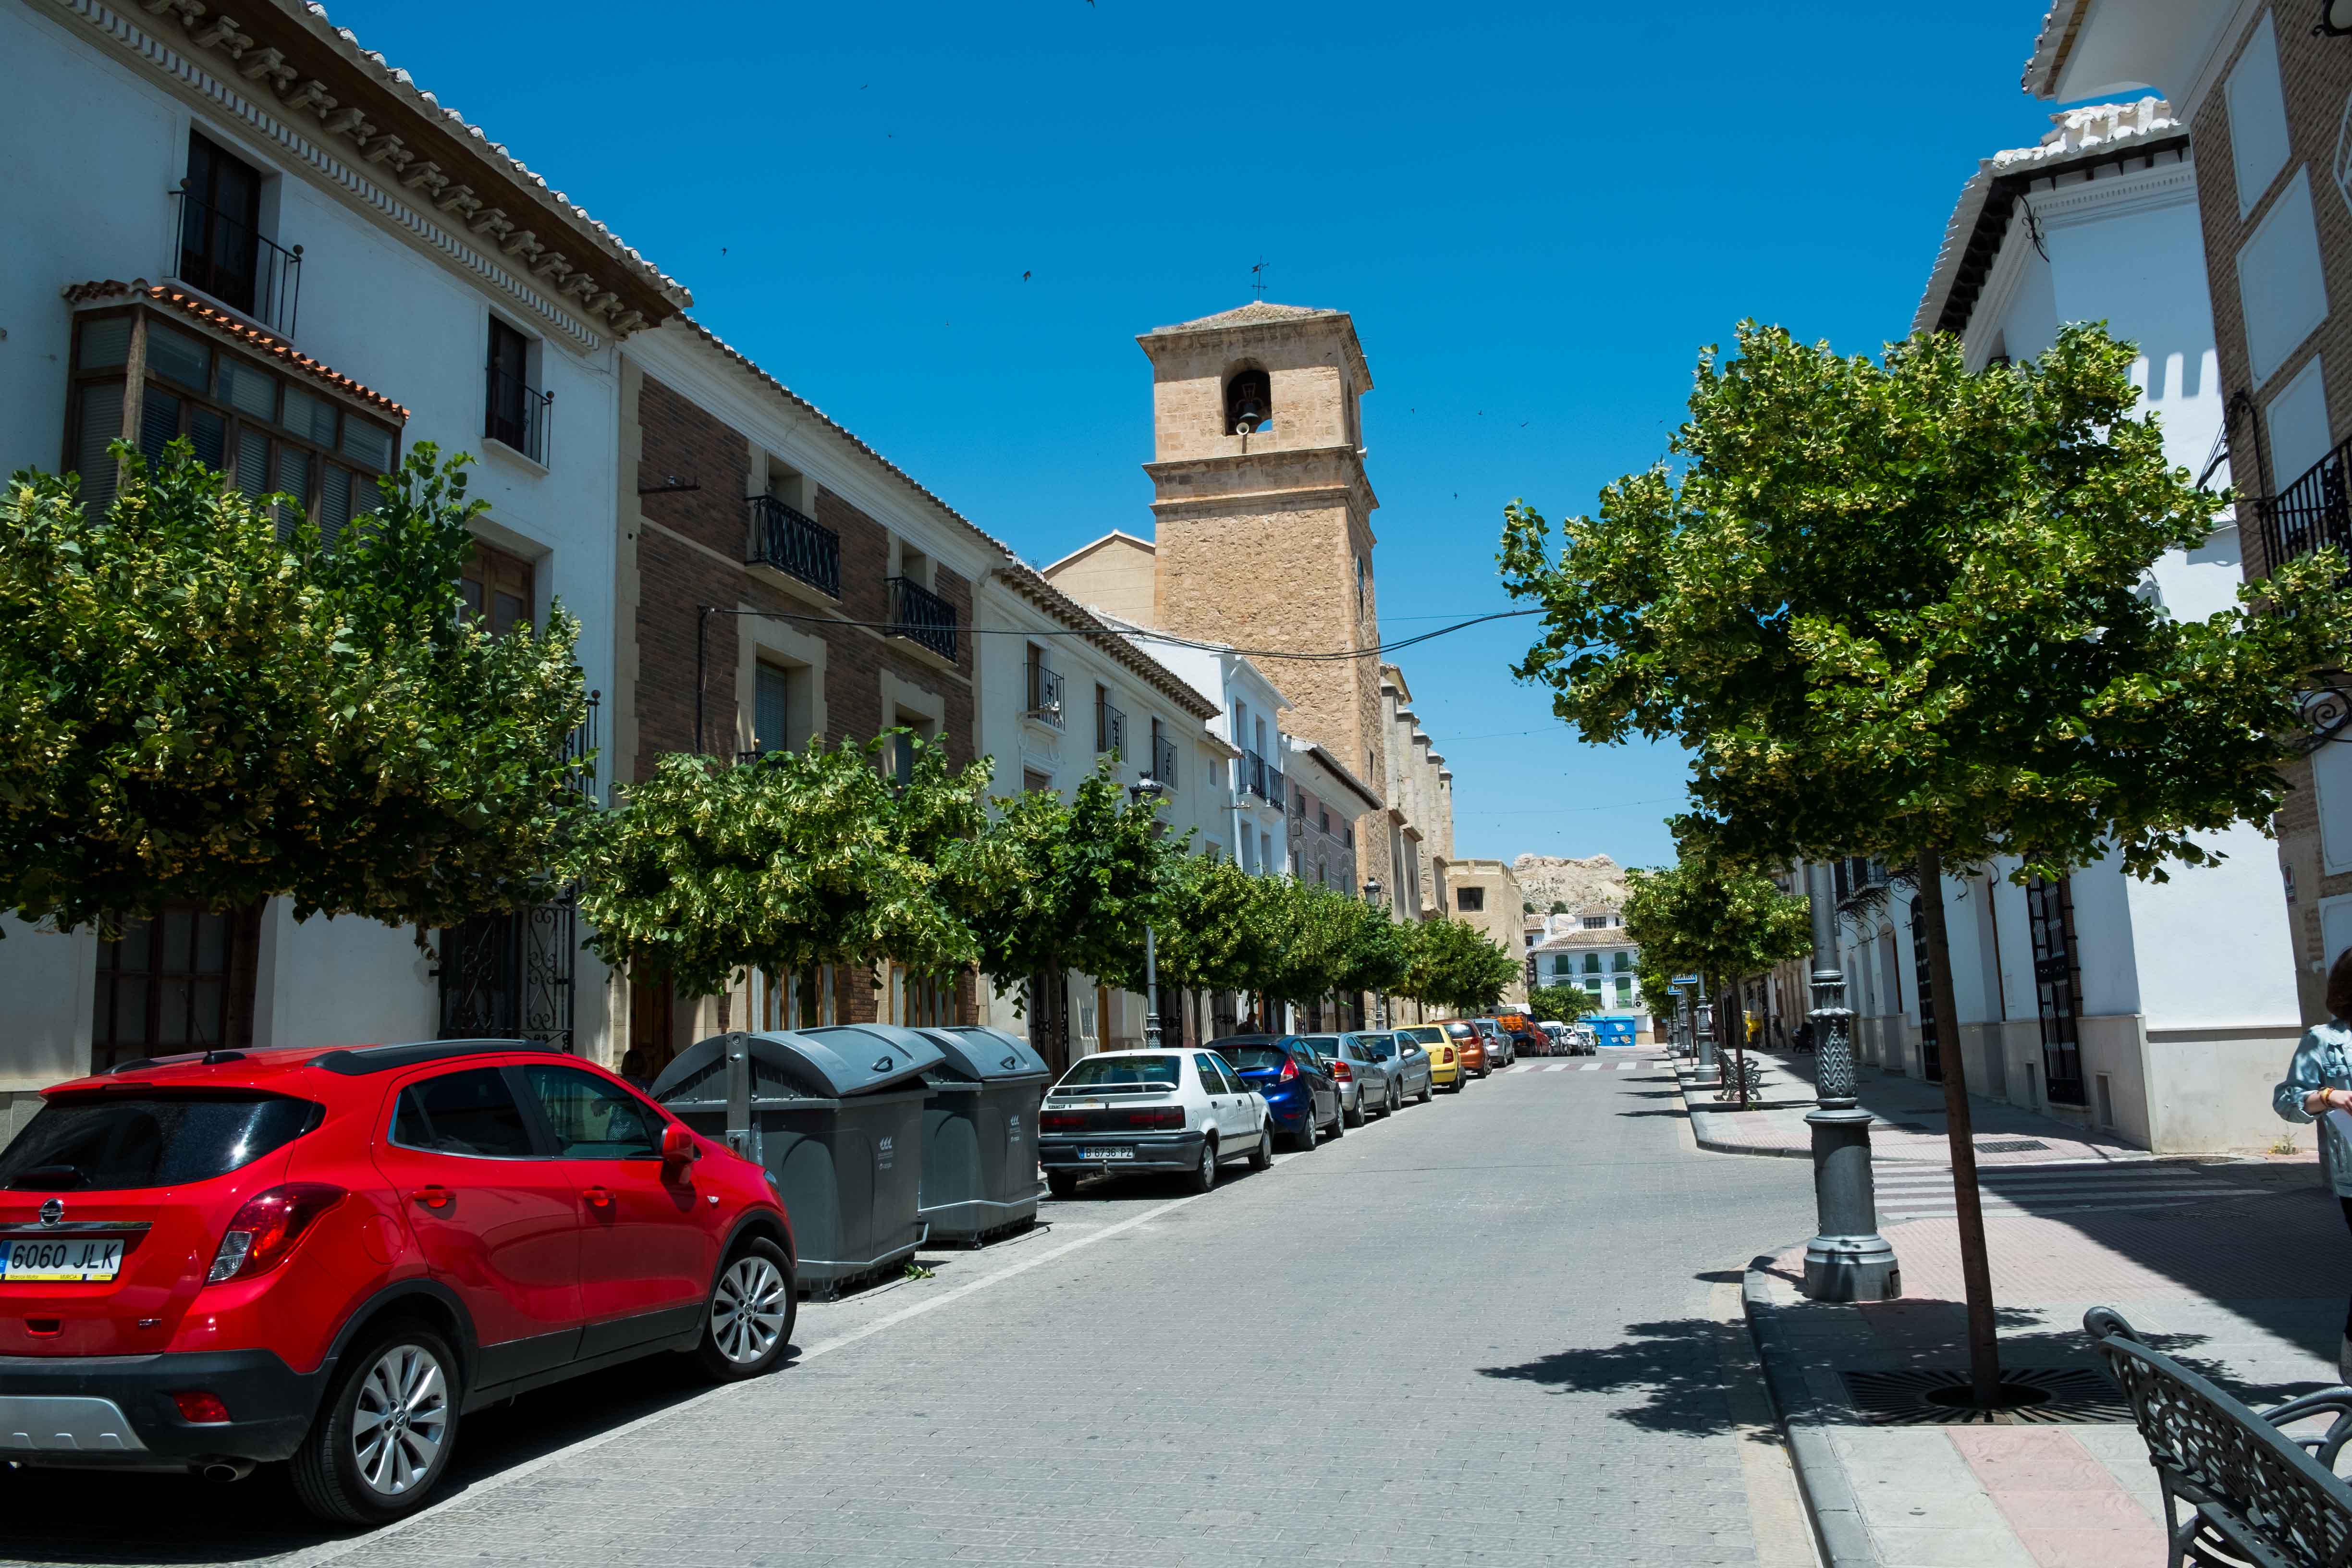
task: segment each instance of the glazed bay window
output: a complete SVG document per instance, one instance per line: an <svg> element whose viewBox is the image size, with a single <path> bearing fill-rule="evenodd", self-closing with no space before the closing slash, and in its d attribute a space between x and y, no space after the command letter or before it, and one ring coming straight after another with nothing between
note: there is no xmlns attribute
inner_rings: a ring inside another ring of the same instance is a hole
<svg viewBox="0 0 2352 1568"><path fill-rule="evenodd" d="M85 505L104 506L112 500L118 478L109 445L128 434L152 465L173 439L185 437L200 461L223 474L249 497L290 496L331 542L353 517L375 510L374 479L395 465L402 410L330 372L267 350L271 341L257 333L244 334L260 342L228 341L144 305L82 314L74 331L65 465L81 475ZM290 538L299 518L293 508L279 509L280 535ZM289 374L297 363L318 374Z"/></svg>

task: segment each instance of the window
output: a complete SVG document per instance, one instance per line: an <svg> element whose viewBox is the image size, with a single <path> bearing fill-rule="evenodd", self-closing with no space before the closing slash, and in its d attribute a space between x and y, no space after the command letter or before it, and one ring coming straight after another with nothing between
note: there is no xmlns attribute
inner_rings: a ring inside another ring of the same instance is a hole
<svg viewBox="0 0 2352 1568"><path fill-rule="evenodd" d="M545 463L547 412L552 395L543 394L530 383L530 340L522 332L495 317L489 321L485 436L537 462Z"/></svg>
<svg viewBox="0 0 2352 1568"><path fill-rule="evenodd" d="M538 1153L503 1068L482 1068L445 1074L405 1088L399 1096L390 1139L397 1145L416 1150L475 1157L525 1158Z"/></svg>
<svg viewBox="0 0 2352 1568"><path fill-rule="evenodd" d="M1464 912L1478 912L1484 910L1484 889L1480 888L1461 888L1456 890L1457 908Z"/></svg>
<svg viewBox="0 0 2352 1568"><path fill-rule="evenodd" d="M198 460L224 474L248 497L289 494L318 525L324 542L332 542L353 516L373 511L373 480L394 465L398 437L393 427L331 402L304 384L137 309L81 317L76 331L68 439L87 505L110 503L118 479L107 446L125 432L127 371L134 338L143 334L147 377L131 394L140 448L152 464L173 438L187 437ZM301 513L289 508L279 513L281 537L290 538Z"/></svg>
<svg viewBox="0 0 2352 1568"><path fill-rule="evenodd" d="M763 662L755 667L754 751L791 750L789 738L790 679L786 670Z"/></svg>
<svg viewBox="0 0 2352 1568"><path fill-rule="evenodd" d="M126 921L117 940L101 942L98 951L92 1040L92 1069L100 1072L130 1060L173 1053L250 1045L258 908L226 914L190 903L173 903L150 919Z"/></svg>
<svg viewBox="0 0 2352 1568"><path fill-rule="evenodd" d="M1326 835L1331 833L1331 821L1328 807L1318 803L1318 826L1320 831Z"/></svg>
<svg viewBox="0 0 2352 1568"><path fill-rule="evenodd" d="M2257 384L2268 379L2327 315L2328 304L2307 169L2296 171L2236 256L2236 270L2251 368ZM2290 476L2273 476L2282 483Z"/></svg>
<svg viewBox="0 0 2352 1568"><path fill-rule="evenodd" d="M1126 714L1111 704L1109 689L1097 684L1096 705L1097 729L1097 752L1115 753L1124 761Z"/></svg>
<svg viewBox="0 0 2352 1568"><path fill-rule="evenodd" d="M1024 791L1034 793L1051 790L1053 786L1051 778L1046 774L1032 770L1024 770Z"/></svg>
<svg viewBox="0 0 2352 1568"><path fill-rule="evenodd" d="M1173 1089L1178 1084L1181 1058L1173 1055L1139 1055L1111 1058L1088 1057L1076 1063L1058 1083L1059 1089L1119 1085L1133 1085Z"/></svg>
<svg viewBox="0 0 2352 1568"><path fill-rule="evenodd" d="M1359 614L1362 615L1367 608L1368 597L1368 564L1364 556L1360 554L1355 557L1355 583Z"/></svg>
<svg viewBox="0 0 2352 1568"><path fill-rule="evenodd" d="M1602 968L1601 955L1596 952L1583 954L1583 972L1588 975L1599 975Z"/></svg>
<svg viewBox="0 0 2352 1568"><path fill-rule="evenodd" d="M180 218L181 247L178 274L182 280L250 316L256 310L259 268L261 172L201 136L192 132Z"/></svg>
<svg viewBox="0 0 2352 1568"><path fill-rule="evenodd" d="M492 636L505 636L518 626L533 623L533 571L530 563L477 540L472 555L460 573L460 595L469 618L481 622Z"/></svg>
<svg viewBox="0 0 2352 1568"><path fill-rule="evenodd" d="M1224 433L1248 435L1272 424L1272 405L1270 378L1264 369L1241 369L1227 381L1224 403Z"/></svg>
<svg viewBox="0 0 2352 1568"><path fill-rule="evenodd" d="M2045 1095L2049 1101L2080 1106L2084 1103L2078 1031L2078 978L2074 959L2070 881L2064 878L2053 882L2036 877L2028 881L2027 903L2042 1046Z"/></svg>
<svg viewBox="0 0 2352 1568"><path fill-rule="evenodd" d="M558 1157L585 1160L659 1159L662 1121L647 1107L611 1083L574 1068L532 1064L522 1069L541 1110L554 1135Z"/></svg>
<svg viewBox="0 0 2352 1568"><path fill-rule="evenodd" d="M15 1190L93 1192L176 1186L215 1179L274 1152L311 1127L320 1108L307 1100L256 1094L109 1094L59 1097L47 1101L0 1157L0 1187Z"/></svg>
<svg viewBox="0 0 2352 1568"><path fill-rule="evenodd" d="M2249 216L2292 153L2274 25L2266 13L2249 38L2223 86L2240 218Z"/></svg>

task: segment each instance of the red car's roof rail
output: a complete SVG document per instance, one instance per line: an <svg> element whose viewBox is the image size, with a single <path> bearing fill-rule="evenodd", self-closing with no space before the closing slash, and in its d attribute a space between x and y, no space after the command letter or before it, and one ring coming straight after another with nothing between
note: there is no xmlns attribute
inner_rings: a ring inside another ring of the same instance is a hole
<svg viewBox="0 0 2352 1568"><path fill-rule="evenodd" d="M480 1054L529 1052L556 1055L565 1054L561 1047L545 1041L478 1038L364 1046L330 1050L310 1059L305 1065L345 1076L361 1076L446 1059Z"/></svg>

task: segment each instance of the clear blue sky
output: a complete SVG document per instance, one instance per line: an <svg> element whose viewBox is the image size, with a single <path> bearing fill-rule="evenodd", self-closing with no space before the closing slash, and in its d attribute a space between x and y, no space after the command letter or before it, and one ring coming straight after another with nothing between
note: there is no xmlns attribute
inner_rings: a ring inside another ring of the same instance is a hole
<svg viewBox="0 0 2352 1568"><path fill-rule="evenodd" d="M1959 186L1983 155L2039 139L2049 110L2017 88L2044 0L1916 7L1858 3L1407 5L1381 0L1227 7L1145 0L1015 0L841 6L714 0L653 9L605 0L524 6L338 0L331 13L694 290L697 317L1037 563L1116 526L1149 533L1150 381L1137 332L1242 303L1262 257L1273 300L1350 310L1378 384L1365 404L1383 633L1391 639L1506 604L1492 561L1503 504L1523 495L1551 518L1587 510L1602 482L1657 458L1682 411L1696 352L1748 314L1861 353L1906 331ZM1459 854L1610 854L1634 865L1671 858L1661 817L1682 799L1678 751L1583 746L1508 669L1531 624L1500 622L1402 655L1423 719L1454 769Z"/></svg>

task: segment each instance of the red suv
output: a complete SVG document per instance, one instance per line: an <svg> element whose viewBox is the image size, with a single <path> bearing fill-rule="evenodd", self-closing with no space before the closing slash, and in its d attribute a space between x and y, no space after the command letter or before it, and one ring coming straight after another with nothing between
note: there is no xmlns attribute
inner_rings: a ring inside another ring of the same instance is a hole
<svg viewBox="0 0 2352 1568"><path fill-rule="evenodd" d="M712 1377L733 1380L768 1372L785 1352L796 1313L790 1224L765 1171L680 1124L618 1079L552 1049L516 1041L462 1041L330 1049L226 1051L136 1063L58 1087L0 1156L0 1458L27 1465L183 1466L226 1479L289 1458L299 1496L321 1518L379 1523L417 1508L446 1468L462 1414L523 1391L659 1351L690 1351Z"/></svg>

